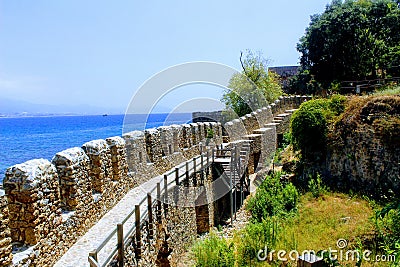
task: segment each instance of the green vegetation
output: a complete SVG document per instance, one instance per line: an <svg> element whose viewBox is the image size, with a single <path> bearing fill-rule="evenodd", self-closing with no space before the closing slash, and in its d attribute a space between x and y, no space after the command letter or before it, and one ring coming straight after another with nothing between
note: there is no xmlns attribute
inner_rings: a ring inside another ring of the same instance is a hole
<svg viewBox="0 0 400 267"><path fill-rule="evenodd" d="M388 0L334 0L326 8L322 14L313 15L305 34L300 40L297 49L301 54L301 73L293 79L292 86L302 93L314 93L322 88L338 89L341 81L349 81L400 76L400 9L398 1Z"/></svg>
<svg viewBox="0 0 400 267"><path fill-rule="evenodd" d="M329 99L316 99L303 103L297 111L293 115L291 121L292 140L295 149L300 151L302 160L307 161L315 161L322 160L325 153L326 141L328 130L328 122L331 122L344 111L346 100L345 96L334 95Z"/></svg>
<svg viewBox="0 0 400 267"><path fill-rule="evenodd" d="M308 183L308 188L313 197L318 198L323 195L326 191L326 186L324 186L320 175L319 172L316 176L316 178L310 177Z"/></svg>
<svg viewBox="0 0 400 267"><path fill-rule="evenodd" d="M236 245L236 260L237 266L253 266L260 262L258 261L257 255L260 249L266 248L274 248L276 245L278 233L280 228L278 223L279 219L276 217L267 218L258 223L251 223L246 226L243 230L238 232L234 238L234 242Z"/></svg>
<svg viewBox="0 0 400 267"><path fill-rule="evenodd" d="M358 197L354 197L341 193L332 193L327 191L317 175L316 186L310 186L311 192L307 192L299 197L295 208L289 209L280 205L281 210L272 216L264 213L259 221L259 209L248 205L252 218L247 226L234 234L233 238L227 239L218 237L214 232L208 237L196 243L191 252L195 262L195 266L282 266L282 262L277 259L277 250L297 250L300 254L304 251L311 250L316 252L330 248L337 249L337 241L344 238L347 243L346 250L363 250L367 249L372 251L371 260L375 260L375 255L381 254L392 255L399 253L400 220L399 213L399 206L400 202L382 210L374 202ZM265 196L274 197L269 194L274 190L265 191L266 187L280 188L276 181L279 174L267 176L261 193L251 196L249 201L265 202ZM264 262L257 259L260 249L267 247L270 253L273 249L275 254L268 254ZM336 261L337 266L355 266L358 260L348 260ZM362 266L388 266L388 263L370 262L362 262ZM283 263L288 266L296 266L296 262L291 261ZM374 210L378 211L375 216ZM378 240L375 233L379 236Z"/></svg>
<svg viewBox="0 0 400 267"><path fill-rule="evenodd" d="M385 96L392 95L400 95L400 86L395 87L391 86L392 87L386 87L382 90L379 90L377 91L372 95L377 96L382 96L387 95Z"/></svg>
<svg viewBox="0 0 400 267"><path fill-rule="evenodd" d="M280 85L278 76L274 73L268 73L267 68L267 62L260 53L254 53L248 50L243 59L243 52L241 55L240 59L242 67L242 73L234 74L231 78L228 86L230 89L225 92L222 98L222 102L225 103L226 107L234 111L238 116L242 116L256 110L257 109L263 107L277 99L283 93Z"/></svg>
<svg viewBox="0 0 400 267"><path fill-rule="evenodd" d="M254 196L255 197L250 198L246 206L247 209L251 212L252 216L252 221L257 222L261 222L270 216L277 216L285 214L294 210L297 206L299 195L296 188L290 183L283 184L280 180L282 173L278 172L271 175L268 175L258 188Z"/></svg>
<svg viewBox="0 0 400 267"><path fill-rule="evenodd" d="M297 216L287 218L281 224L281 229L275 249L279 249L290 250L294 249L300 252L307 250L313 250L317 252L321 250L334 249L338 249L337 242L340 239L344 239L348 242L347 249L358 249L361 241L368 245L372 241L370 237L374 230L374 224L370 218L374 216L374 206L367 201L361 198L350 198L347 194L325 192L319 198L315 198L311 192L302 195L300 199L299 210ZM340 261L341 266L355 266L355 261L350 262ZM372 250L376 253L375 248L366 246L363 248ZM373 265L376 266L387 266L385 265ZM368 263L364 266L371 266Z"/></svg>
<svg viewBox="0 0 400 267"><path fill-rule="evenodd" d="M196 243L192 250L192 255L196 262L196 266L254 266L260 263L257 257L258 252L266 246L271 249L275 247L280 230L280 223L283 219L296 211L299 198L299 194L294 186L288 182L284 184L280 182L282 172L278 172L267 176L256 192L256 194L249 199L246 207L251 213L251 222L243 229L235 234L232 240L226 240L218 238L215 234L211 234L210 237ZM233 251L235 256L233 262L231 256Z"/></svg>
<svg viewBox="0 0 400 267"><path fill-rule="evenodd" d="M192 253L196 260L196 266L201 267L227 267L234 266L235 259L234 258L233 247L233 243L223 238L218 237L215 233L211 232L210 236L199 242L194 245L192 249Z"/></svg>
<svg viewBox="0 0 400 267"><path fill-rule="evenodd" d="M206 139L207 138L209 138L210 139L214 137L214 131L211 129L207 129Z"/></svg>
<svg viewBox="0 0 400 267"><path fill-rule="evenodd" d="M397 200L389 204L377 213L376 214L375 220L378 238L381 240L381 245L386 253L389 255L396 255L396 260L394 264L400 265L400 199Z"/></svg>

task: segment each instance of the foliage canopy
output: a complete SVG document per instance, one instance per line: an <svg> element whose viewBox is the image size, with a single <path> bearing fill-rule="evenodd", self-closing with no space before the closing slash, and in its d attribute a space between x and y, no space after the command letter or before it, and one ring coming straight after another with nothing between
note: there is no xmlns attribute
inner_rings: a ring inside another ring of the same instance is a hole
<svg viewBox="0 0 400 267"><path fill-rule="evenodd" d="M228 108L232 109L238 116L242 116L267 105L267 103L271 103L279 97L282 93L282 89L279 80L279 76L274 73L268 73L267 68L268 62L262 57L261 53L254 53L247 49L243 59L243 53L241 53L240 59L242 67L242 72L234 74L231 78L228 86L230 90L226 90L222 98L222 100Z"/></svg>
<svg viewBox="0 0 400 267"><path fill-rule="evenodd" d="M399 1L387 0L347 0L343 2L339 0L334 0L331 4L327 5L326 10L321 14L311 16L311 21L304 36L300 40L296 49L302 54L300 63L302 71L295 79L295 84L306 92L312 92L320 86L327 88L333 84L343 81L369 79L380 77L400 75L400 8Z"/></svg>

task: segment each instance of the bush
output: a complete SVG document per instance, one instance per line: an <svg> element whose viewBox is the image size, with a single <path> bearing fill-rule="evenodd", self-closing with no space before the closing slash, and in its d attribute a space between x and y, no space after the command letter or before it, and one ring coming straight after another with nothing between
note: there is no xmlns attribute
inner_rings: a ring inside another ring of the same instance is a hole
<svg viewBox="0 0 400 267"><path fill-rule="evenodd" d="M225 267L229 267L234 266L235 262L234 252L234 248L233 243L231 243L224 238L218 237L215 233L211 232L209 237L199 242L194 245L191 251L192 256L195 261L195 266L202 267L209 267L207 266L216 267L222 266Z"/></svg>
<svg viewBox="0 0 400 267"><path fill-rule="evenodd" d="M268 175L258 188L255 195L249 199L246 208L252 213L252 222L261 222L271 216L279 215L284 214L291 211L296 208L298 202L299 196L297 189L290 183L284 184L280 182L281 173L277 172L272 175Z"/></svg>
<svg viewBox="0 0 400 267"><path fill-rule="evenodd" d="M294 113L292 117L291 125L291 129L293 138L293 144L295 149L300 150L303 157L308 158L310 154L323 151L325 147L326 143L327 127L327 123L325 117L320 109L320 108L309 105L302 105L299 110Z"/></svg>
<svg viewBox="0 0 400 267"><path fill-rule="evenodd" d="M209 138L210 139L214 137L214 131L211 129L207 129L206 139L207 138Z"/></svg>
<svg viewBox="0 0 400 267"><path fill-rule="evenodd" d="M292 142L296 150L300 150L302 156L304 160L314 161L317 160L322 159L325 154L328 128L328 123L333 122L338 116L344 112L345 106L347 100L346 97L339 95L334 95L329 99L316 99L303 103L297 111L293 115L291 120Z"/></svg>
<svg viewBox="0 0 400 267"><path fill-rule="evenodd" d="M396 260L391 264L394 266L399 266L400 262L400 199L397 200L390 204L389 204L377 213L376 216L375 221L378 234L378 237L381 241L382 247L388 255L394 255Z"/></svg>
<svg viewBox="0 0 400 267"><path fill-rule="evenodd" d="M308 182L308 188L309 190L312 194L314 198L317 198L324 194L324 193L326 190L325 186L323 185L322 180L320 174L317 174L316 178L310 177L310 178Z"/></svg>
<svg viewBox="0 0 400 267"><path fill-rule="evenodd" d="M346 106L347 100L348 99L344 96L340 95L334 95L329 99L328 106L329 110L335 115L333 116L338 116L344 112Z"/></svg>

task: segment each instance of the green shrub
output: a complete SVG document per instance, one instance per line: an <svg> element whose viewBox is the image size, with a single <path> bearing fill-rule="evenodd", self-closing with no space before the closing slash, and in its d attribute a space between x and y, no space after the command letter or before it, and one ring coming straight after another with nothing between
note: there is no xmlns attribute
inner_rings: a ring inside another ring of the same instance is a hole
<svg viewBox="0 0 400 267"><path fill-rule="evenodd" d="M284 206L284 210L289 211L296 209L297 207L298 202L299 198L299 194L297 188L291 183L289 183L283 188L282 193L283 200Z"/></svg>
<svg viewBox="0 0 400 267"><path fill-rule="evenodd" d="M262 221L258 223L251 223L247 225L244 229L237 233L236 237L240 240L237 244L237 266L254 266L258 260L257 255L260 249L264 250L266 245L269 251L270 251L275 247L279 230L277 218L272 217Z"/></svg>
<svg viewBox="0 0 400 267"><path fill-rule="evenodd" d="M334 95L329 99L328 106L329 108L335 116L337 116L343 113L345 109L347 100L348 99L344 96L340 95Z"/></svg>
<svg viewBox="0 0 400 267"><path fill-rule="evenodd" d="M316 177L317 178L310 177L308 184L308 188L309 190L312 194L314 198L317 198L324 194L324 193L326 190L325 186L323 185L321 177L319 173L318 173Z"/></svg>
<svg viewBox="0 0 400 267"><path fill-rule="evenodd" d="M302 156L307 157L311 154L316 152L320 152L324 148L326 143L327 127L327 122L322 112L319 108L308 105L303 105L292 115L291 128L294 148L301 151Z"/></svg>
<svg viewBox="0 0 400 267"><path fill-rule="evenodd" d="M261 222L266 219L270 216L280 215L291 211L296 208L298 202L299 196L297 189L290 183L284 184L280 182L281 173L277 172L272 175L268 175L258 188L254 196L250 198L248 202L246 208L251 212L252 216L252 221L257 222Z"/></svg>
<svg viewBox="0 0 400 267"><path fill-rule="evenodd" d="M291 144L292 142L292 135L290 131L285 133L284 132L283 137L281 147L284 148Z"/></svg>
<svg viewBox="0 0 400 267"><path fill-rule="evenodd" d="M234 248L233 244L224 238L218 237L215 233L211 232L209 237L196 243L192 248L191 252L192 256L195 261L195 266L200 267L218 267L220 266L225 267L229 267L234 266L235 262L234 252Z"/></svg>
<svg viewBox="0 0 400 267"><path fill-rule="evenodd" d="M344 112L347 99L343 96L339 95L334 95L329 99L316 99L305 102L300 107L293 115L291 120L292 142L296 150L300 150L302 158L305 160L313 161L322 159L325 154L328 128L328 123L333 122L338 116Z"/></svg>
<svg viewBox="0 0 400 267"><path fill-rule="evenodd" d="M214 136L214 131L211 129L207 129L207 133L206 138L213 138Z"/></svg>
<svg viewBox="0 0 400 267"><path fill-rule="evenodd" d="M395 262L391 262L393 266L400 266L400 199L397 200L390 204L389 204L377 213L375 218L376 228L378 233L378 237L381 241L381 246L384 250L387 255L395 255Z"/></svg>

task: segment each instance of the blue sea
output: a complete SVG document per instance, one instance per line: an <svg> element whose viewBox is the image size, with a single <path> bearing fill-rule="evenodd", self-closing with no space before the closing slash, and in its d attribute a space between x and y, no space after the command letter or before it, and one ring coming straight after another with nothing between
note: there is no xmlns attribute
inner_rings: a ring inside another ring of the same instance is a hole
<svg viewBox="0 0 400 267"><path fill-rule="evenodd" d="M56 153L68 148L75 147L80 147L86 142L97 139L103 139L113 136L120 136L124 133L134 130L141 130L166 125L187 123L191 122L191 113L176 113L172 114L152 114L148 115L142 114L130 115L124 121L124 115L112 115L104 116L100 115L86 116L64 116L42 117L32 117L0 118L0 181L3 180L6 169L15 164L22 163L28 160L38 158L43 158L51 160Z"/></svg>

